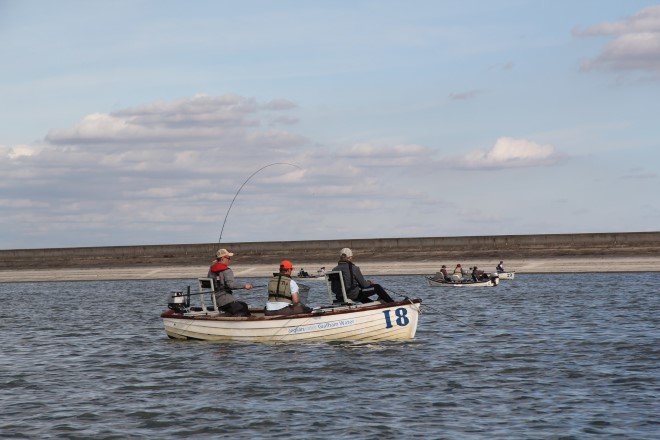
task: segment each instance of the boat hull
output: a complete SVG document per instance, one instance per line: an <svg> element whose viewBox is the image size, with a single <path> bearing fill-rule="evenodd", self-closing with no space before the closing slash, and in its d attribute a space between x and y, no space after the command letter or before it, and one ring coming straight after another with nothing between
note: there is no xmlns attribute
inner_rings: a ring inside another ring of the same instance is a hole
<svg viewBox="0 0 660 440"><path fill-rule="evenodd" d="M308 276L306 277L294 276L293 279L297 281L303 281L301 282L308 281L325 281L325 276Z"/></svg>
<svg viewBox="0 0 660 440"><path fill-rule="evenodd" d="M179 314L169 311L161 315L166 333L170 338L220 341L271 342L310 341L361 341L406 340L414 338L416 332L421 304L421 300L417 299L387 304L367 305L349 305L340 307L322 308L312 313L303 315L274 317L257 316L245 317L232 317L210 314L191 316L187 314Z"/></svg>
<svg viewBox="0 0 660 440"><path fill-rule="evenodd" d="M499 279L504 280L513 280L515 276L515 272L500 272L495 274L498 275Z"/></svg>

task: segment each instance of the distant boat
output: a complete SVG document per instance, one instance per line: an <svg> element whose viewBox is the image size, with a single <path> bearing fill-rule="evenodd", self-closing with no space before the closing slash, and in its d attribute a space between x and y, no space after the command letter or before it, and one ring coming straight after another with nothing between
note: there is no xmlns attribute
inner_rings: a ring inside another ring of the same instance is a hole
<svg viewBox="0 0 660 440"><path fill-rule="evenodd" d="M325 280L325 268L323 267L313 274L311 274L301 269L296 276L291 277L295 279L320 280Z"/></svg>
<svg viewBox="0 0 660 440"><path fill-rule="evenodd" d="M496 275L502 280L513 280L515 276L515 271L511 272L496 272L491 275Z"/></svg>
<svg viewBox="0 0 660 440"><path fill-rule="evenodd" d="M311 281L318 280L325 280L325 275L314 275L308 274L306 275L300 275L294 276L291 278L296 279L302 279Z"/></svg>
<svg viewBox="0 0 660 440"><path fill-rule="evenodd" d="M435 277L429 276L425 277L430 287L451 287L462 288L485 287L493 287L499 285L499 277L491 275L487 280L479 280L479 281L460 279L455 279L451 281L448 281L441 277Z"/></svg>
<svg viewBox="0 0 660 440"><path fill-rule="evenodd" d="M188 339L220 341L269 342L300 341L372 341L409 340L415 337L422 299L406 299L392 303L383 303L376 301L364 304L354 303L346 297L343 279L340 272L328 272L326 276L328 291L331 305L313 308L311 313L285 316L265 316L263 309L250 308L250 316L244 317L230 316L216 311L217 307L205 304L205 295L210 294L213 301L213 278L202 278L198 280L199 292L195 294L178 292L171 296L167 311L161 314L165 331L168 337L176 339ZM341 287L340 295L332 292L329 280L333 275ZM199 298L200 306L190 306L190 298L193 294Z"/></svg>

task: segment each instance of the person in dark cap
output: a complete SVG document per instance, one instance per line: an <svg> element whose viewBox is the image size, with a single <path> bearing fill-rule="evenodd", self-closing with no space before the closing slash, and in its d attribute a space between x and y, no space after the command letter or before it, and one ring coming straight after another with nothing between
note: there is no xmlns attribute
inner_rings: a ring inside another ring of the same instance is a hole
<svg viewBox="0 0 660 440"><path fill-rule="evenodd" d="M472 280L476 282L480 280L479 279L480 274L476 265L474 267L471 274Z"/></svg>
<svg viewBox="0 0 660 440"><path fill-rule="evenodd" d="M341 271L344 282L347 297L352 300L364 303L372 302L369 296L377 295L380 300L387 303L395 302L380 285L364 278L359 267L352 262L353 256L352 250L348 248L343 248L340 252L340 259L337 266L332 271Z"/></svg>
<svg viewBox="0 0 660 440"><path fill-rule="evenodd" d="M440 274L441 272L442 278L446 281L450 281L451 279L448 274L446 267L447 266L443 264L441 267Z"/></svg>
<svg viewBox="0 0 660 440"><path fill-rule="evenodd" d="M214 294L217 306L220 311L233 316L250 316L247 303L237 300L233 295L233 289L250 289L254 286L251 283L241 284L235 281L233 272L229 265L231 262L231 258L235 254L225 249L219 249L216 254L216 258L210 268L207 276L214 280L215 293Z"/></svg>

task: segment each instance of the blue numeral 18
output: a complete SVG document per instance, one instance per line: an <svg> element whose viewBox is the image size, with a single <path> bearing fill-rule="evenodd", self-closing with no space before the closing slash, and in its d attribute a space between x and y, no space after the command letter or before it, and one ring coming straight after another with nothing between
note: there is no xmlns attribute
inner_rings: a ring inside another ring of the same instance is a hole
<svg viewBox="0 0 660 440"><path fill-rule="evenodd" d="M404 326L408 325L409 321L407 317L407 310L404 308L399 308L395 310L395 314L397 318L395 322L399 326ZM383 311L386 323L386 328L392 328L393 326L390 316L390 310L385 310Z"/></svg>

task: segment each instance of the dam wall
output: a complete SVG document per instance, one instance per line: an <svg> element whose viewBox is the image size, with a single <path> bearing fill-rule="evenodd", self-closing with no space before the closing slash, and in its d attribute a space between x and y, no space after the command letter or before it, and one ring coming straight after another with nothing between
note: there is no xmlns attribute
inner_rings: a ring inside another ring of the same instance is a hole
<svg viewBox="0 0 660 440"><path fill-rule="evenodd" d="M406 261L411 262L438 261L457 261L469 259L490 259L579 258L660 257L660 232L635 232L627 233L559 234L401 238L291 241L154 245L0 250L0 270L133 267L207 265L215 258L217 248L226 248L237 254L237 261L241 264L274 264L284 259L309 263L318 262L337 261L340 249L347 247L352 248L356 262Z"/></svg>

